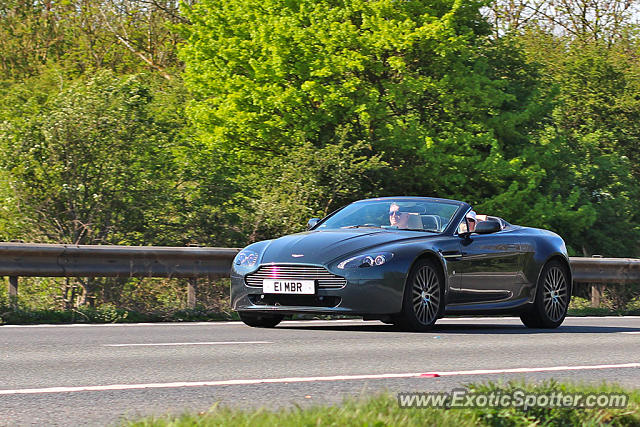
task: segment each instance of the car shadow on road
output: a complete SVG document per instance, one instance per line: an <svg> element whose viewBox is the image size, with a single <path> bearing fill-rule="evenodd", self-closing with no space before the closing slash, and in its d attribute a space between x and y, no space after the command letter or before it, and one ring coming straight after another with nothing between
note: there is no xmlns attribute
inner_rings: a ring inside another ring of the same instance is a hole
<svg viewBox="0 0 640 427"><path fill-rule="evenodd" d="M561 326L556 329L542 329L528 328L522 325L504 324L484 324L480 325L468 324L438 324L428 333L461 334L547 334L568 333L597 334L610 333L633 332L640 333L640 327L588 326L575 326L571 325ZM412 333L403 330L393 325L389 325L380 323L348 325L343 324L339 325L320 325L316 324L304 325L301 324L289 325L285 324L278 325L277 329L286 329L339 331L364 332Z"/></svg>

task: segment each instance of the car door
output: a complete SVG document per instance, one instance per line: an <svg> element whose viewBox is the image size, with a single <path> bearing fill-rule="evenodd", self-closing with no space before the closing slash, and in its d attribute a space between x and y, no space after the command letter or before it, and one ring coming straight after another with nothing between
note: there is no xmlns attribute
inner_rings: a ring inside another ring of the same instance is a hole
<svg viewBox="0 0 640 427"><path fill-rule="evenodd" d="M494 233L488 234L473 234L460 238L460 254L451 267L455 269L456 284L451 294L451 302L456 303L487 302L508 300L518 293L520 279L522 275L522 252L519 237L508 229Z"/></svg>

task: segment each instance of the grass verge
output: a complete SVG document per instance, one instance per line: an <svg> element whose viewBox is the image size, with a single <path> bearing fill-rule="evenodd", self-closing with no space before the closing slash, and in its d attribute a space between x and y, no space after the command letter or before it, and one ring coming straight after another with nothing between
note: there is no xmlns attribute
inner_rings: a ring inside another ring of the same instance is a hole
<svg viewBox="0 0 640 427"><path fill-rule="evenodd" d="M126 426L133 427L232 426L236 427L283 426L404 426L423 425L456 426L476 425L481 426L597 426L601 425L618 426L640 426L640 391L624 389L614 385L578 385L548 381L538 384L518 382L500 383L470 384L466 386L468 392L504 394L521 390L527 393L544 394L563 393L598 394L623 393L629 396L629 402L625 408L596 408L586 409L571 407L536 407L525 409L521 407L489 408L450 408L403 409L399 407L396 396L388 393L362 399L349 399L339 406L317 406L306 408L296 407L292 409L270 410L265 409L247 410L236 410L226 407L215 405L207 412L196 414L184 414L180 416L154 417L125 422Z"/></svg>
<svg viewBox="0 0 640 427"><path fill-rule="evenodd" d="M640 315L640 298L635 298L623 306L611 304L611 301L605 301L603 307L591 307L591 301L587 299L576 296L572 296L568 312L569 316L583 317L584 316L621 316Z"/></svg>
<svg viewBox="0 0 640 427"><path fill-rule="evenodd" d="M59 324L82 323L129 323L152 322L187 322L240 320L236 312L223 312L201 308L151 312L145 313L114 307L110 305L104 305L95 308L85 307L69 310L12 308L5 306L0 306L0 325L7 324ZM569 309L568 316L580 317L591 316L621 316L640 315L640 310L614 310L607 308L597 308L586 307ZM313 319L326 319L353 318L346 316L314 316ZM467 316L451 316L455 317L469 317Z"/></svg>
<svg viewBox="0 0 640 427"><path fill-rule="evenodd" d="M47 309L39 310L19 308L13 308L0 306L0 324L46 324L89 323L128 323L151 322L179 322L202 321L240 320L236 312L223 312L201 308L164 311L145 313L119 308L109 305L102 305L95 308L89 307L82 307L71 310L57 310Z"/></svg>
<svg viewBox="0 0 640 427"><path fill-rule="evenodd" d="M5 301L0 301L0 324L41 324L46 323L53 324L76 323L126 323L149 322L178 322L201 321L240 320L237 313L230 310L226 311L220 308L226 305L218 304L214 307L199 307L192 309L168 309L143 312L116 307L113 303L102 304L95 307L80 307L72 310L50 309L37 309L21 306L14 308ZM640 300L634 300L623 309L614 309L610 307L592 308L588 300L578 297L573 297L568 312L569 316L581 317L586 316L617 316L640 315ZM316 319L327 319L344 318L349 316L322 316L311 316ZM310 316L302 316L306 318Z"/></svg>
<svg viewBox="0 0 640 427"><path fill-rule="evenodd" d="M602 308L587 307L582 308L572 308L568 310L568 316L580 317L591 316L635 316L640 315L640 309L624 310L617 310L601 307Z"/></svg>

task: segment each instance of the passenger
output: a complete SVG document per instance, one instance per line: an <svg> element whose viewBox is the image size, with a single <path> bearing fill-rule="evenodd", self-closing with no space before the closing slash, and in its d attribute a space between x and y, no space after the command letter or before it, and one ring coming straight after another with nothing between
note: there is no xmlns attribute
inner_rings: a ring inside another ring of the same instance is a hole
<svg viewBox="0 0 640 427"><path fill-rule="evenodd" d="M468 225L468 231L472 233L473 232L475 231L476 225L478 221L477 218L475 211L471 210L468 214L467 212L466 218Z"/></svg>

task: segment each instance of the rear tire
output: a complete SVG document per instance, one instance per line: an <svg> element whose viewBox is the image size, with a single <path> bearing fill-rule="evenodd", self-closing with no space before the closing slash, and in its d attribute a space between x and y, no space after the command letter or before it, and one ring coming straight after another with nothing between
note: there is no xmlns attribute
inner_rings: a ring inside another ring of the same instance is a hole
<svg viewBox="0 0 640 427"><path fill-rule="evenodd" d="M524 325L530 328L543 328L550 329L559 327L563 322L566 316L571 296L571 285L567 268L564 264L556 260L552 260L545 265L540 275L536 289L536 295L533 306L528 311L521 314L520 318Z"/></svg>
<svg viewBox="0 0 640 427"><path fill-rule="evenodd" d="M272 328L279 324L283 320L284 316L282 315L276 315L257 313L253 313L239 312L240 319L247 325L251 327L268 328Z"/></svg>
<svg viewBox="0 0 640 427"><path fill-rule="evenodd" d="M441 269L434 261L427 259L422 259L415 263L411 270L406 282L403 299L403 307L402 311L396 318L396 323L401 329L419 332L428 331L432 329L437 319L441 317L443 313L445 304L444 295L444 276Z"/></svg>

